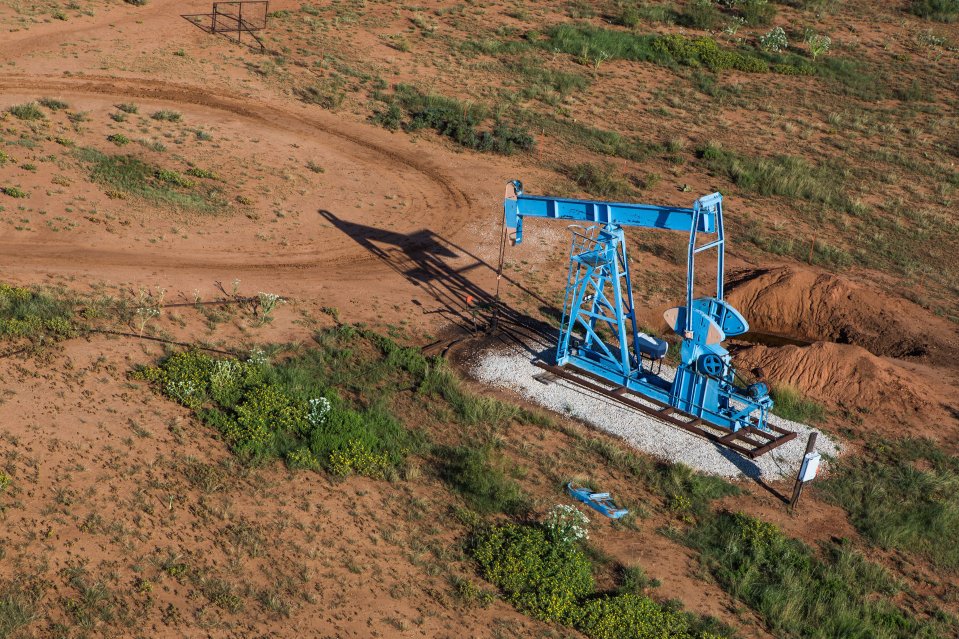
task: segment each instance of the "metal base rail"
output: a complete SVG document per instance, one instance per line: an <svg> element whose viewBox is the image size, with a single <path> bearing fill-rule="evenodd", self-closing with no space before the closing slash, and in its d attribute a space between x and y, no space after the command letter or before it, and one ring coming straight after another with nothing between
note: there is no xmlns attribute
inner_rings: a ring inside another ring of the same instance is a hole
<svg viewBox="0 0 959 639"><path fill-rule="evenodd" d="M769 432L750 426L734 432L729 429L717 426L659 401L623 387L609 388L611 384L609 380L585 370L569 364L561 367L537 361L536 366L550 373L596 393L612 399L628 407L642 412L701 437L754 459L796 438L797 434L768 423ZM659 408L654 408L634 400L629 396L634 396Z"/></svg>

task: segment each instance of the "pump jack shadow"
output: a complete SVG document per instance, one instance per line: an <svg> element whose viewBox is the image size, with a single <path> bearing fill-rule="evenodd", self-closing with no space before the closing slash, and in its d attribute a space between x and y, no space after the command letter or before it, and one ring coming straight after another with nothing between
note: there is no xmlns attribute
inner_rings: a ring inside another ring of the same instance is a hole
<svg viewBox="0 0 959 639"><path fill-rule="evenodd" d="M438 305L432 309L426 309L422 301L413 298L413 304L424 308L424 314L439 314L461 330L471 335L490 331L498 325L534 334L542 339L554 339L555 331L545 323L518 312L496 299L495 295L477 285L469 278L469 274L487 269L495 275L496 267L464 248L426 229L404 234L345 220L327 210L320 210L318 214L411 283L419 288ZM534 299L543 307L551 306L547 301L504 274L503 279ZM513 341L534 353L524 340L513 337ZM469 259L464 266L452 266L450 261Z"/></svg>

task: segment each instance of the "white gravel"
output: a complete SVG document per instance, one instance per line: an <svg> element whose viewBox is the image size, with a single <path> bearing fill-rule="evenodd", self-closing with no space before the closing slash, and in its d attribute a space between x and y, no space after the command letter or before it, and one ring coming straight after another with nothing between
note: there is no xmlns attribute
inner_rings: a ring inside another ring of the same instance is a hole
<svg viewBox="0 0 959 639"><path fill-rule="evenodd" d="M812 427L770 415L769 422L799 434L797 438L753 460L646 414L628 408L607 397L592 392L559 377L546 385L532 376L545 372L532 363L538 358L528 350L517 347L505 347L500 350L483 353L471 366L473 375L481 381L510 390L553 411L568 415L621 438L634 447L667 461L682 463L702 472L731 478L743 476L772 480L796 476ZM839 453L839 445L819 430L816 450L822 454L825 462ZM671 378L673 371L664 365L661 376ZM548 349L540 345L544 351L542 359L549 361Z"/></svg>

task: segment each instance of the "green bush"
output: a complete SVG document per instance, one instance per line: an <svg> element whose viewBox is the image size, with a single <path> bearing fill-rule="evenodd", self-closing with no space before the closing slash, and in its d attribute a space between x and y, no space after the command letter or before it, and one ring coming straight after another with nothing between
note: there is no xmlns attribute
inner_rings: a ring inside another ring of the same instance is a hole
<svg viewBox="0 0 959 639"><path fill-rule="evenodd" d="M36 102L31 102L26 104L12 106L7 109L7 111L20 120L37 120L44 119L44 113Z"/></svg>
<svg viewBox="0 0 959 639"><path fill-rule="evenodd" d="M273 365L259 360L217 359L198 351L186 351L174 354L158 365L137 370L133 377L153 383L162 394L194 410L200 419L221 433L236 454L246 461L256 463L275 458L285 458L292 468L324 468L336 474L358 473L378 477L401 464L408 453L419 446L417 439L379 404L375 403L361 411L351 408L320 380L331 375L325 368L332 364L323 354L311 349L300 356ZM349 374L363 374L355 365Z"/></svg>
<svg viewBox="0 0 959 639"><path fill-rule="evenodd" d="M122 133L111 134L111 135L107 137L107 140L113 143L118 146L123 146L130 143L130 139Z"/></svg>
<svg viewBox="0 0 959 639"><path fill-rule="evenodd" d="M624 639L638 637L689 637L689 622L685 616L666 609L645 596L634 594L619 594L592 599L582 604L576 626L581 632L594 639Z"/></svg>
<svg viewBox="0 0 959 639"><path fill-rule="evenodd" d="M520 609L540 619L574 625L578 616L579 600L591 594L594 587L590 561L583 551L573 544L558 544L550 542L541 528L508 524L494 527L481 534L472 554L481 566L484 577L502 590L508 600Z"/></svg>
<svg viewBox="0 0 959 639"><path fill-rule="evenodd" d="M942 22L953 22L959 19L959 0L912 0L909 8L910 12L917 16Z"/></svg>
<svg viewBox="0 0 959 639"><path fill-rule="evenodd" d="M507 600L521 610L546 621L556 621L573 627L593 639L634 639L640 637L663 639L723 639L709 629L716 625L661 605L640 594L622 593L611 595L598 595L594 592L593 567L586 553L575 543L552 541L541 527L506 524L489 528L479 533L472 550L485 578L501 589Z"/></svg>
<svg viewBox="0 0 959 639"><path fill-rule="evenodd" d="M0 187L0 192L10 197L21 199L29 197L29 193L23 190L18 187L12 186L7 186L5 187Z"/></svg>
<svg viewBox="0 0 959 639"><path fill-rule="evenodd" d="M122 103L116 105L116 108L125 113L132 114L136 114L138 111L138 105L131 103Z"/></svg>
<svg viewBox="0 0 959 639"><path fill-rule="evenodd" d="M835 463L828 477L819 486L829 500L845 509L856 528L868 539L876 545L922 556L943 569L959 570L959 457L947 455L929 440L904 439L896 442L882 442L871 445L862 456L845 456Z"/></svg>
<svg viewBox="0 0 959 639"><path fill-rule="evenodd" d="M933 638L938 636L932 626L917 620L896 606L892 598L899 588L883 568L866 560L863 556L844 544L825 546L821 558L802 542L787 537L774 525L740 513L723 512L705 519L687 534L686 542L701 553L701 559L723 588L759 613L774 635L788 639L847 639L851 637L881 637L891 639Z"/></svg>

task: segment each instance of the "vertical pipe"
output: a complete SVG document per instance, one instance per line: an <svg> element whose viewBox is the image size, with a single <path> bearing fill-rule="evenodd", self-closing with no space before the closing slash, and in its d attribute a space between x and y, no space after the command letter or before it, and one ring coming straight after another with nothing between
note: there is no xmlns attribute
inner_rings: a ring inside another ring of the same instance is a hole
<svg viewBox="0 0 959 639"><path fill-rule="evenodd" d="M622 228L615 228L615 230L609 229L610 241L613 245L606 250L612 253L611 267L611 275L614 292L614 299L618 338L622 373L625 378L629 376L631 369L631 363L629 357L629 344L626 332L624 313L624 302L622 288L621 275L619 271L619 243L624 241Z"/></svg>
<svg viewBox="0 0 959 639"><path fill-rule="evenodd" d="M724 294L724 254L725 250L724 231L721 199L716 205L717 229L717 237L719 244L717 248L718 253L717 262L717 292L716 296L717 300L722 301Z"/></svg>
<svg viewBox="0 0 959 639"><path fill-rule="evenodd" d="M698 199L693 208L692 222L689 241L687 265L687 281L685 322L683 339L686 339L687 335L692 329L692 305L695 282L694 276L695 262L695 254L697 231L701 213L699 200Z"/></svg>

